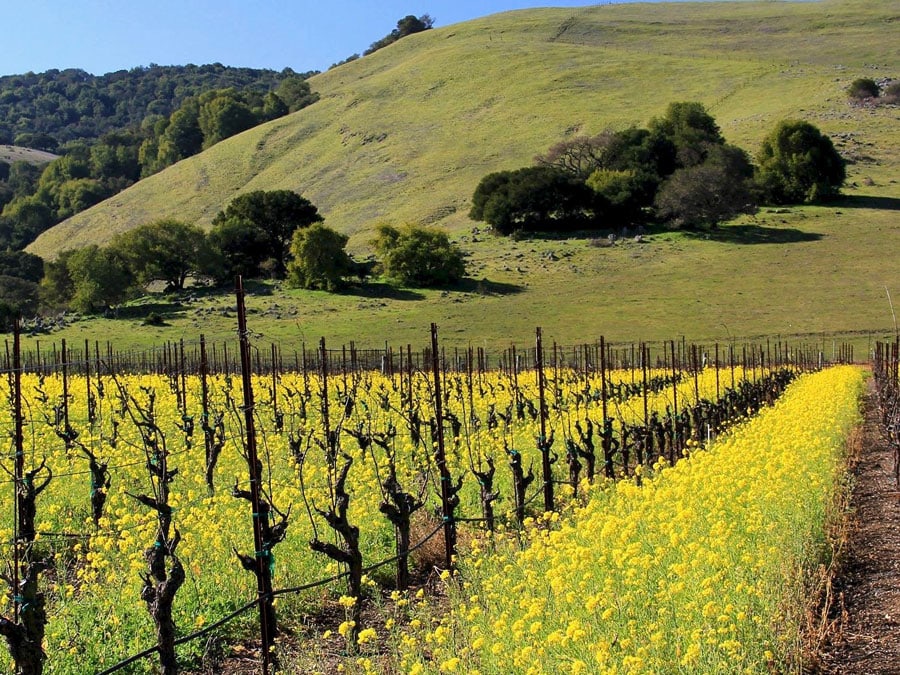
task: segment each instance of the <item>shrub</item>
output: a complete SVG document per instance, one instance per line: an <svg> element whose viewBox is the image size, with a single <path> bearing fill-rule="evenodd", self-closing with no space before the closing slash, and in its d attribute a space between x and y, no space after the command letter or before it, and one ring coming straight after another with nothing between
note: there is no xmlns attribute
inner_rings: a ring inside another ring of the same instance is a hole
<svg viewBox="0 0 900 675"><path fill-rule="evenodd" d="M320 223L316 223L308 227L294 231L291 247L292 259L288 264L288 283L293 286L310 289L333 291L338 289L344 285L344 277L351 273L351 261L345 250L348 237Z"/></svg>
<svg viewBox="0 0 900 675"><path fill-rule="evenodd" d="M156 312L150 312L145 318L142 323L142 325L156 327L160 327L168 325L165 321L162 315Z"/></svg>
<svg viewBox="0 0 900 675"><path fill-rule="evenodd" d="M416 226L409 226L402 231L385 224L377 228L378 234L373 244L381 259L384 275L406 285L427 287L448 285L460 281L465 273L465 264L464 255L459 246L451 242L447 234L436 229Z"/></svg>
<svg viewBox="0 0 900 675"><path fill-rule="evenodd" d="M878 97L880 89L877 83L873 80L869 78L860 78L853 81L847 90L848 97L855 101L861 101L866 99Z"/></svg>
<svg viewBox="0 0 900 675"><path fill-rule="evenodd" d="M796 120L782 120L764 140L759 157L759 184L766 201L775 204L798 203L812 203L837 195L846 178L845 163L829 138L821 133L818 128L808 122Z"/></svg>
<svg viewBox="0 0 900 675"><path fill-rule="evenodd" d="M882 99L883 103L896 104L900 103L900 80L895 80L886 85L882 93Z"/></svg>

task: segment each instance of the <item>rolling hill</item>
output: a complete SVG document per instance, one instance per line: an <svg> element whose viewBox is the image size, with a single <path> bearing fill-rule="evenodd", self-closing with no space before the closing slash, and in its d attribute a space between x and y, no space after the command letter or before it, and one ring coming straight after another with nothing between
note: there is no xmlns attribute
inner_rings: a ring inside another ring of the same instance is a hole
<svg viewBox="0 0 900 675"><path fill-rule="evenodd" d="M235 194L256 189L294 189L315 203L329 225L351 236L351 251L362 254L377 223L432 223L451 231L471 254L472 289L454 292L393 293L340 296L278 289L279 302L295 306L291 322L266 324L259 330L276 339L288 339L302 325L307 338L321 334L378 345L389 339L413 340L433 319L466 341L499 343L527 340L538 322L563 343L605 334L621 339L668 337L678 334L700 337L885 329L891 321L884 291L900 277L900 263L884 255L898 245L900 115L896 107L853 108L843 92L856 77L900 77L900 45L895 41L900 5L896 0L825 0L821 2L714 2L618 5L515 11L413 35L377 52L314 77L310 83L322 99L309 108L238 135L141 182L44 233L28 250L50 258L65 247L108 241L115 233L161 217L176 217L206 225ZM806 118L831 136L850 162L848 198L838 205L765 212L724 229L720 236L701 240L677 233L653 236L648 243L601 247L582 240L511 242L478 232L466 216L473 188L486 172L523 166L564 136L643 124L675 100L700 100L717 120L727 140L755 152L763 136L782 118ZM195 320L185 314L166 335L191 334Z"/></svg>

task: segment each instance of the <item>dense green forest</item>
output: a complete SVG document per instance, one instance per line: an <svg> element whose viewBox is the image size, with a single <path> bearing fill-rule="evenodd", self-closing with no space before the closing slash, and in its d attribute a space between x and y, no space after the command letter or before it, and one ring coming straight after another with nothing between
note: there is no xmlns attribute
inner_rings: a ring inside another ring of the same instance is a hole
<svg viewBox="0 0 900 675"><path fill-rule="evenodd" d="M251 127L300 109L318 100L306 80L309 73L231 68L215 64L206 66L160 67L122 71L97 78L75 69L0 78L0 141L63 155L43 167L24 161L0 164L0 247L20 250L47 228L117 193L141 179Z"/></svg>
<svg viewBox="0 0 900 675"><path fill-rule="evenodd" d="M54 152L61 145L74 140L96 140L106 133L139 127L148 116L168 117L188 98L210 90L231 88L256 91L262 94L275 89L284 79L298 76L305 79L315 73L296 73L289 68L279 71L247 68L229 67L218 63L209 65L161 66L153 64L96 76L79 69L51 70L45 72L0 76L0 143L20 145Z"/></svg>

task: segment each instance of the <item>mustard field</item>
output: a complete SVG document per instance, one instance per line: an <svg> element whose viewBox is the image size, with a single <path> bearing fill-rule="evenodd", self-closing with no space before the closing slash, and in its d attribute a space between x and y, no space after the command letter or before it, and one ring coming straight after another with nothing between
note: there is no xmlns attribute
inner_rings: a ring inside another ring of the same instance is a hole
<svg viewBox="0 0 900 675"><path fill-rule="evenodd" d="M601 451L604 404L616 434L710 401L763 378L762 369L706 369L674 378L665 370L592 373L547 368L543 421L536 373L446 374L442 399L447 468L459 489L457 570L439 575L450 608L423 592L394 590L394 563L366 573L362 598L351 598L342 578L306 591L279 594L274 604L279 623L294 635L327 607L375 606L390 620L368 626L339 621L312 631L348 655L338 667L349 672L615 673L678 672L768 672L769 664L786 664L795 654L802 573L820 554L823 528L840 481L844 440L857 419L862 372L843 367L800 377L775 404L716 438L709 425L686 434L672 468L661 448L644 447L643 464L620 435L608 462ZM171 608L179 637L195 633L255 599L258 586L236 554L254 556L251 505L232 493L249 488L241 378L216 375L203 380L197 376L99 375L62 377L56 374L22 376L25 472L36 487L33 555L50 562L39 580L46 604L45 673L97 673L155 644L157 634L141 594L149 556L160 540L160 515L147 502L160 498L160 466L168 477L165 490L177 552L185 577ZM382 511L388 478L423 505L413 516L413 542L440 529L440 481L435 459L435 385L427 373L409 376L360 373L330 376L325 389L320 375L286 373L253 379L257 448L263 471L261 492L272 508L271 521L284 524L283 540L265 550L275 589L290 589L343 573L345 567L309 545L313 541L342 545L324 514L335 508L340 471L346 470L347 520L359 529L360 552L366 568L397 554L396 530ZM5 561L14 559L14 446L11 440L0 461L0 537ZM259 636L255 610L214 629L224 645L252 644ZM551 441L555 510L544 512L539 441ZM588 421L595 426L596 473L572 472L574 448L584 448ZM177 647L182 670L199 669L208 642L206 637ZM493 463L495 533L488 533L480 482ZM512 461L536 476L526 487L519 522ZM12 617L21 600L8 593L0 597L0 616ZM12 439L13 413L9 404L0 410L0 424ZM434 562L413 550L412 567L423 575ZM156 661L148 657L122 672L156 672ZM279 638L284 672L300 667ZM4 395L11 401L11 381L3 381ZM212 467L208 448L218 449Z"/></svg>
<svg viewBox="0 0 900 675"><path fill-rule="evenodd" d="M463 560L458 578L447 582L452 611L422 621L419 630L399 630L398 661L407 672L528 673L762 673L800 670L797 654L804 607L804 575L823 553L824 528L842 479L845 440L859 419L858 404L863 378L859 369L841 367L802 377L774 407L768 408L711 446L641 481L626 480L593 492L590 501L561 522L555 516L530 523L527 548L499 547L493 554L486 549Z"/></svg>

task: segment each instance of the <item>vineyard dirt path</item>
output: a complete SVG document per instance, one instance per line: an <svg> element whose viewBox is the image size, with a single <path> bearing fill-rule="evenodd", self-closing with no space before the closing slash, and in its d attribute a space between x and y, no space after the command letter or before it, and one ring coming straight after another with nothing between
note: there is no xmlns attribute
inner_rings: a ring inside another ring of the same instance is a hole
<svg viewBox="0 0 900 675"><path fill-rule="evenodd" d="M835 626L822 650L818 672L829 675L900 675L900 492L893 478L894 462L893 452L880 428L880 418L873 387L869 387L864 406L865 419L858 456L851 468L854 480L851 502L851 520L843 563L833 585Z"/></svg>

